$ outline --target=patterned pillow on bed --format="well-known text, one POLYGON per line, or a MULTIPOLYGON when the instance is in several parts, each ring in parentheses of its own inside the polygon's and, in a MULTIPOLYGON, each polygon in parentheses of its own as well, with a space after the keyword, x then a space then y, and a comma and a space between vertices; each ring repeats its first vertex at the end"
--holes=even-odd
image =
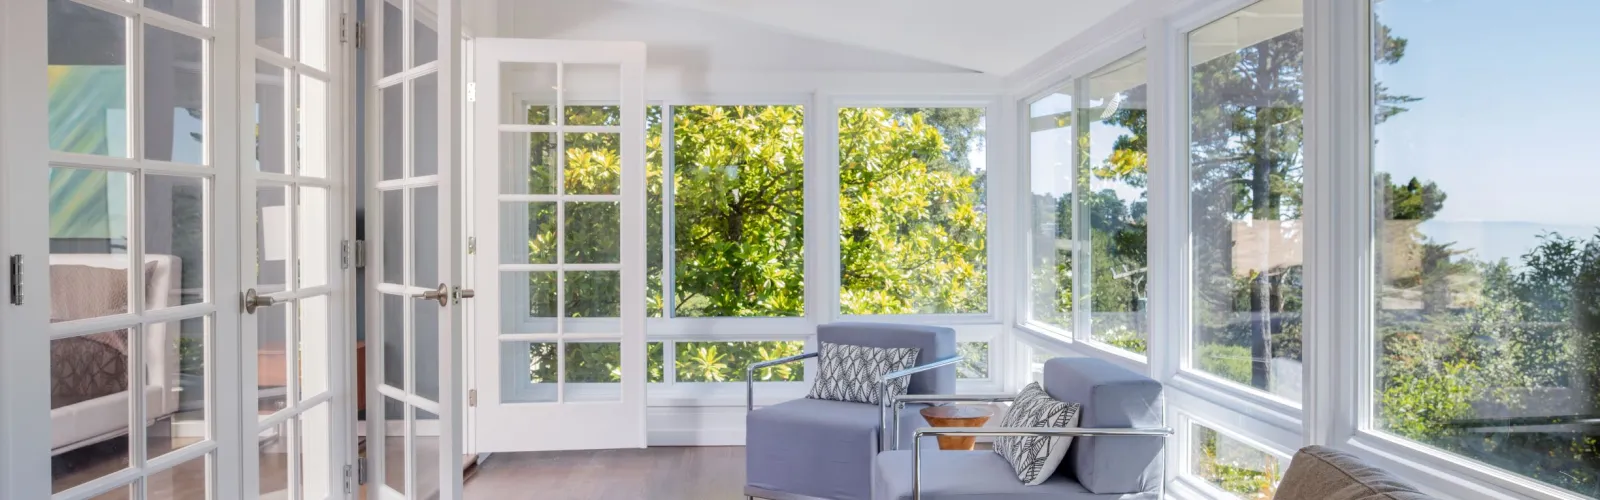
MULTIPOLYGON (((995 439, 994 450, 1010 462, 1019 479, 1027 485, 1039 485, 1046 481, 1060 465, 1072 441, 1070 436, 1058 437, 1032 436, 1028 437, 999 437, 995 439)), ((1035 381, 1025 387, 1019 394, 1002 420, 1001 427, 1029 427, 1070 428, 1077 427, 1081 405, 1077 403, 1067 403, 1054 399, 1035 381)))
MULTIPOLYGON (((816 399, 878 404, 882 398, 880 380, 883 375, 915 366, 920 348, 881 348, 821 342, 819 352, 819 375, 806 398, 816 399)), ((890 383, 890 395, 903 395, 906 391, 910 377, 903 377, 890 383)))

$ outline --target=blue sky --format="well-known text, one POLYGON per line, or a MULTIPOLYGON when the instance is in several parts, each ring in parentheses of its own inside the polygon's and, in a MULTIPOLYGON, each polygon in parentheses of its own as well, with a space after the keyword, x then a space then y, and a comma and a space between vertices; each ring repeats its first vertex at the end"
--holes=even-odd
POLYGON ((1481 0, 1384 0, 1375 6, 1378 19, 1409 42, 1404 58, 1398 64, 1377 66, 1374 73, 1393 93, 1421 97, 1410 110, 1375 128, 1374 166, 1401 181, 1414 177, 1435 182, 1449 195, 1442 211, 1423 229, 1432 237, 1477 250, 1481 258, 1515 257, 1536 243, 1532 236, 1549 229, 1571 236, 1589 236, 1600 223, 1600 121, 1600 32, 1593 23, 1600 18, 1600 2, 1589 0, 1537 1, 1514 7, 1504 2, 1481 0))

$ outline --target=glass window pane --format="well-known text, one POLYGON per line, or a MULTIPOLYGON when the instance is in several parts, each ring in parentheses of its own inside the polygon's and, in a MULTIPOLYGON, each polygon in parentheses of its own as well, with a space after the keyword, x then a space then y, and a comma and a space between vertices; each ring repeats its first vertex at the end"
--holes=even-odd
POLYGON ((259 498, 290 498, 290 470, 292 466, 290 458, 289 429, 292 422, 284 422, 260 433, 258 450, 259 498))
MULTIPOLYGON (((49 275, 51 282, 51 322, 58 322, 122 314, 130 311, 131 286, 129 244, 130 199, 131 175, 124 173, 60 167, 51 169, 49 228, 51 249, 49 275)), ((174 284, 170 281, 157 286, 165 291, 160 297, 169 299, 174 284)), ((148 285, 155 285, 147 272, 147 297, 156 290, 148 285)))
POLYGON ((404 284, 404 239, 405 233, 404 190, 381 191, 383 208, 382 219, 383 227, 381 239, 382 279, 384 283, 397 284, 404 284))
POLYGON ((257 324, 257 370, 255 374, 258 391, 258 413, 262 416, 271 415, 287 407, 290 401, 289 386, 291 371, 289 346, 290 330, 296 325, 294 311, 297 305, 293 303, 284 303, 259 309, 252 315, 257 324))
POLYGON ((145 143, 144 157, 148 159, 193 164, 204 164, 207 128, 204 118, 206 99, 204 84, 206 72, 203 50, 204 45, 201 40, 146 24, 144 28, 145 37, 144 126, 145 143))
POLYGON ((205 218, 206 208, 209 198, 206 180, 195 178, 146 174, 144 183, 145 261, 150 268, 147 275, 146 309, 151 310, 204 302, 207 297, 205 280, 207 267, 205 257, 209 231, 205 218))
POLYGON ((153 500, 206 500, 210 498, 206 491, 209 476, 208 463, 213 455, 207 454, 190 460, 149 476, 145 481, 146 493, 145 498, 153 500))
POLYGON ((143 0, 144 6, 160 12, 168 14, 181 19, 196 23, 202 23, 203 10, 206 3, 204 0, 143 0))
POLYGON ((621 112, 621 107, 616 105, 569 105, 564 107, 565 113, 565 124, 583 126, 620 126, 622 121, 621 112))
POLYGON ((645 221, 646 229, 646 315, 650 317, 661 317, 664 306, 663 262, 665 258, 663 249, 664 233, 664 181, 662 138, 662 106, 647 106, 646 111, 646 217, 645 221))
POLYGON ((1076 299, 1088 300, 1087 318, 1092 340, 1138 354, 1144 354, 1148 337, 1147 282, 1147 207, 1148 201, 1146 55, 1142 49, 1089 75, 1077 106, 1078 131, 1077 180, 1079 191, 1075 241, 1079 242, 1078 260, 1088 271, 1076 299))
POLYGON ((322 403, 306 411, 296 418, 295 439, 297 489, 301 492, 298 498, 335 498, 343 494, 342 473, 332 461, 337 457, 332 451, 334 440, 331 413, 332 403, 322 403))
MULTIPOLYGON (((804 341, 760 341, 726 342, 704 341, 700 342, 674 342, 675 374, 677 382, 742 382, 746 380, 746 368, 752 364, 800 354, 804 351, 804 341)), ((756 380, 766 382, 798 382, 804 380, 804 362, 796 362, 759 369, 755 373, 756 380)))
POLYGON ((72 153, 120 157, 129 157, 128 76, 126 58, 128 23, 126 18, 68 0, 48 0, 48 40, 49 141, 51 150, 72 153))
POLYGON ((212 372, 206 364, 206 354, 209 346, 208 337, 209 318, 201 317, 152 325, 145 331, 147 391, 156 397, 147 400, 147 413, 156 423, 147 427, 147 457, 155 458, 202 441, 208 437, 209 429, 206 395, 212 372))
POLYGON ((804 314, 803 229, 804 109, 799 106, 682 106, 673 108, 674 226, 675 278, 672 315, 686 317, 753 316, 800 316, 804 314))
POLYGON ((337 246, 330 241, 331 224, 338 216, 331 210, 328 189, 318 187, 299 187, 299 202, 297 240, 298 246, 296 271, 299 275, 299 289, 329 285, 332 266, 333 252, 338 251, 337 246))
POLYGON ((410 498, 405 495, 407 454, 406 443, 410 428, 407 423, 406 412, 410 411, 408 407, 396 400, 386 396, 382 398, 384 402, 384 417, 386 424, 385 438, 379 447, 385 458, 385 466, 382 473, 383 479, 381 487, 385 491, 375 496, 379 498, 410 498))
POLYGON ((502 327, 502 333, 558 333, 555 319, 558 315, 557 304, 557 272, 501 272, 502 327))
POLYGON ((261 293, 271 293, 286 290, 289 282, 288 269, 293 232, 290 222, 289 200, 290 192, 286 186, 263 186, 257 188, 256 235, 256 253, 257 291, 261 293))
POLYGON ((298 0, 299 22, 298 27, 299 49, 297 53, 300 61, 318 69, 325 69, 327 64, 329 48, 328 40, 331 26, 329 22, 329 2, 325 0, 298 0))
POLYGON ((300 86, 300 98, 296 142, 299 152, 296 157, 300 175, 315 177, 324 177, 328 176, 329 154, 329 139, 330 131, 328 126, 329 114, 328 87, 327 83, 312 76, 301 75, 298 81, 300 86))
POLYGON ((621 215, 620 202, 572 202, 565 204, 565 263, 591 264, 619 264, 621 260, 621 215))
POLYGON ((1193 442, 1189 473, 1239 498, 1248 500, 1272 498, 1290 460, 1258 449, 1202 425, 1196 424, 1191 427, 1193 442))
POLYGON ((1600 16, 1600 5, 1579 0, 1548 2, 1535 11, 1474 3, 1391 0, 1373 3, 1373 123, 1371 153, 1373 173, 1373 342, 1372 427, 1586 496, 1600 495, 1600 453, 1588 417, 1596 414, 1600 367, 1600 220, 1593 187, 1600 184, 1600 151, 1594 148, 1600 64, 1585 48, 1600 44, 1600 34, 1585 20, 1600 16), (1509 30, 1514 36, 1484 37, 1509 30))
POLYGON ((431 472, 439 470, 439 460, 441 456, 437 434, 429 435, 423 431, 425 425, 437 429, 439 416, 421 408, 412 408, 414 425, 409 435, 412 442, 412 457, 407 467, 415 472, 413 476, 412 491, 403 498, 436 498, 440 497, 438 481, 439 475, 431 472))
POLYGON ((1224 379, 1276 394, 1296 405, 1300 404, 1303 241, 1302 68, 1303 46, 1299 3, 1271 0, 1250 6, 1190 33, 1188 40, 1190 82, 1189 151, 1193 345, 1192 367, 1224 379))
POLYGON ((299 400, 303 401, 320 395, 329 390, 330 384, 330 337, 329 296, 323 295, 298 300, 299 309, 297 334, 299 363, 297 369, 299 388, 299 400))
POLYGON ((283 68, 259 61, 256 64, 255 123, 255 149, 256 167, 260 172, 279 173, 286 173, 287 157, 288 106, 286 86, 288 80, 287 71, 283 68))
POLYGON ((620 318, 620 271, 565 271, 565 318, 620 318))
POLYGON ((501 132, 502 143, 508 146, 502 154, 501 161, 500 178, 501 194, 554 194, 556 183, 556 158, 554 133, 535 133, 501 132))
POLYGON ((51 409, 65 411, 104 407, 116 409, 110 417, 75 426, 53 444, 54 448, 85 445, 51 457, 52 492, 56 493, 126 468, 130 460, 127 433, 130 420, 127 416, 131 371, 129 365, 130 334, 128 330, 117 330, 61 339, 51 340, 51 409))
POLYGON ((621 133, 564 133, 565 145, 565 166, 563 184, 564 192, 568 194, 619 194, 621 185, 621 133))
POLYGON ((556 260, 556 202, 511 202, 501 204, 500 216, 501 264, 554 264, 556 260))
POLYGON ((382 159, 380 176, 382 180, 390 180, 399 179, 405 176, 404 138, 404 107, 403 84, 396 84, 380 90, 382 105, 380 109, 382 116, 382 135, 380 139, 382 159))
POLYGON ((621 396, 620 386, 623 375, 621 344, 612 342, 569 342, 564 342, 565 350, 563 361, 565 365, 565 400, 570 401, 612 401, 619 400, 621 396))
POLYGON ((440 381, 439 377, 440 321, 440 308, 438 303, 413 299, 413 328, 411 369, 414 377, 412 391, 418 396, 435 402, 439 401, 440 381))
POLYGON ((437 60, 438 46, 439 41, 436 32, 432 26, 437 16, 428 10, 423 2, 413 2, 413 57, 412 66, 419 66, 437 60))
POLYGON ((256 39, 257 45, 269 49, 278 54, 289 54, 285 46, 288 40, 287 31, 288 8, 293 0, 255 0, 255 9, 256 39))
POLYGON ((404 37, 404 18, 401 4, 403 0, 382 0, 381 23, 382 32, 380 51, 384 76, 393 75, 404 69, 404 55, 402 45, 404 37))
POLYGON ((404 359, 406 346, 404 337, 406 325, 405 307, 408 301, 413 300, 401 295, 382 294, 382 335, 383 347, 382 358, 383 376, 382 383, 395 388, 405 389, 404 378, 405 368, 404 359))
POLYGON ((841 313, 846 314, 913 314, 980 313, 988 311, 986 221, 985 111, 981 108, 846 108, 839 111, 841 313))
POLYGON ((957 366, 958 379, 984 379, 989 378, 990 354, 990 342, 963 342, 958 344, 958 353, 964 358, 957 366))
POLYGON ((1072 327, 1072 249, 1073 168, 1072 155, 1075 140, 1072 96, 1064 91, 1058 91, 1031 103, 1028 122, 1032 225, 1029 267, 1031 321, 1070 331, 1072 327))
POLYGON ((557 400, 557 365, 558 359, 557 342, 501 342, 501 381, 500 386, 502 403, 548 402, 557 400))
POLYGON ((413 265, 411 284, 434 289, 442 280, 439 273, 439 218, 440 212, 438 186, 430 186, 412 189, 412 215, 410 223, 413 265))
POLYGON ((412 134, 413 140, 412 177, 434 175, 438 173, 439 114, 438 99, 438 72, 416 78, 413 83, 413 107, 412 134))

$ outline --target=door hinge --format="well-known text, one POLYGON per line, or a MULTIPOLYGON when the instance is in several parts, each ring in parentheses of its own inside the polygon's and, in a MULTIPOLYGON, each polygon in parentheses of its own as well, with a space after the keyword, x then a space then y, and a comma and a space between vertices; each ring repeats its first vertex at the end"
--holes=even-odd
POLYGON ((9 257, 9 267, 10 285, 9 289, 10 297, 10 303, 14 305, 22 305, 24 302, 24 280, 23 255, 17 254, 9 257))
POLYGON ((362 269, 366 267, 367 258, 366 257, 366 246, 364 240, 355 240, 353 248, 354 256, 354 264, 357 269, 362 269))
POLYGON ((350 240, 342 240, 340 248, 340 253, 341 269, 349 269, 351 264, 351 244, 350 240))
POLYGON ((466 96, 467 102, 471 103, 476 101, 476 86, 475 82, 466 82, 466 96))
POLYGON ((357 465, 357 485, 364 485, 368 483, 369 477, 368 475, 367 460, 365 456, 358 458, 357 465))
POLYGON ((355 45, 357 49, 363 48, 364 44, 365 34, 364 23, 358 21, 353 23, 354 27, 354 35, 355 45))
POLYGON ((345 465, 343 471, 343 477, 344 493, 354 493, 355 467, 351 465, 345 465))
POLYGON ((341 13, 339 20, 339 39, 342 44, 348 42, 348 23, 346 14, 341 13))
POLYGON ((477 403, 477 393, 476 389, 470 389, 468 395, 469 407, 476 407, 477 403))
POLYGON ((476 237, 469 237, 467 240, 467 247, 466 249, 468 255, 476 253, 477 246, 476 237))

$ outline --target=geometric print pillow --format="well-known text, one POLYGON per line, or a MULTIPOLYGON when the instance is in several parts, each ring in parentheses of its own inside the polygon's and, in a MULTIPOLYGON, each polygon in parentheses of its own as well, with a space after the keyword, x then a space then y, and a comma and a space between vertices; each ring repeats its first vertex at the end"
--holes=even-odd
MULTIPOLYGON (((880 348, 822 342, 819 351, 819 373, 806 398, 816 399, 878 404, 882 398, 880 380, 883 375, 914 366, 920 348, 880 348)), ((905 393, 910 377, 904 377, 890 382, 890 390, 893 395, 901 395, 905 393)))
MULTIPOLYGON (((996 437, 993 446, 995 451, 1010 462, 1020 481, 1028 485, 1038 485, 1046 481, 1055 471, 1063 459, 1072 441, 1072 437, 1027 436, 1023 437, 996 437)), ((1034 382, 1025 387, 1019 394, 1001 422, 1001 427, 1027 427, 1070 428, 1077 427, 1081 405, 1077 403, 1065 403, 1050 397, 1038 382, 1034 382)))

